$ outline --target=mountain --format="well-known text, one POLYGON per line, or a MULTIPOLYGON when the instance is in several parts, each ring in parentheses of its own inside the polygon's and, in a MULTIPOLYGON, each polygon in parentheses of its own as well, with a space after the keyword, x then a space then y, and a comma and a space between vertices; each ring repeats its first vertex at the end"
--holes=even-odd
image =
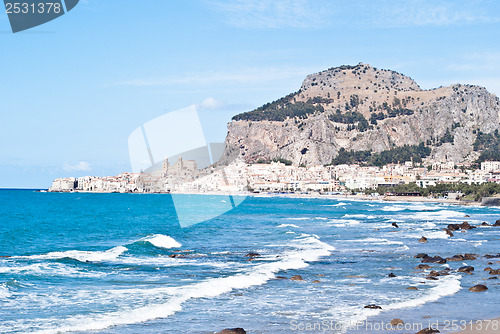
POLYGON ((223 161, 239 155, 248 162, 268 161, 275 159, 299 165, 329 164, 333 162, 345 162, 354 156, 360 160, 385 161, 408 158, 408 152, 420 152, 409 158, 429 157, 438 161, 469 162, 498 156, 500 145, 500 100, 483 87, 458 84, 423 91, 413 79, 395 71, 379 69, 361 63, 354 66, 340 66, 307 76, 298 91, 251 111, 234 116, 229 124, 223 161))

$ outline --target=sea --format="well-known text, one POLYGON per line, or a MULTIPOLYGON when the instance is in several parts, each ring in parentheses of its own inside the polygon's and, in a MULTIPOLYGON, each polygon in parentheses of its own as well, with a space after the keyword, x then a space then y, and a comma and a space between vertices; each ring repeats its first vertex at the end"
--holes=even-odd
MULTIPOLYGON (((208 221, 181 228, 170 194, 123 194, 47 193, 30 190, 0 190, 0 333, 214 333, 226 328, 242 327, 249 333, 375 333, 395 318, 403 319, 405 326, 390 333, 416 333, 419 326, 437 326, 441 332, 449 332, 472 320, 496 318, 500 316, 500 279, 491 279, 485 267, 500 268, 500 258, 487 259, 483 255, 500 253, 500 227, 485 226, 465 231, 456 231, 451 238, 443 230, 448 224, 466 221, 477 226, 483 222, 494 223, 500 216, 500 208, 410 202, 361 201, 345 199, 250 196, 234 209, 208 221), (478 255, 477 260, 430 264, 438 272, 449 268, 448 274, 435 280, 425 279, 430 270, 414 269, 422 262, 414 256, 419 253, 448 257, 471 252, 478 255), (477 284, 487 285, 488 291, 475 293, 467 290, 477 284), (473 274, 458 272, 458 268, 467 265, 475 267, 473 274), (303 280, 290 280, 298 274, 303 280), (418 242, 423 235, 428 243, 418 242), (364 308, 368 305, 375 305, 381 308, 364 308)), ((207 196, 216 206, 219 198, 214 195, 185 195, 195 205, 200 196, 207 196)))

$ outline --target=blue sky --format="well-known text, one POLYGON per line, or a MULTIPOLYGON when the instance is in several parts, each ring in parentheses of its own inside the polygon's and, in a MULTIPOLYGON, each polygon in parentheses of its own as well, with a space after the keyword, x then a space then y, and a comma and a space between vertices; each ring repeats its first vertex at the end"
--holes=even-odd
POLYGON ((130 170, 127 143, 128 134, 145 122, 170 111, 196 104, 204 106, 203 116, 223 138, 226 121, 237 112, 249 110, 297 90, 306 75, 334 66, 364 62, 380 68, 392 69, 410 76, 426 89, 459 82, 483 85, 493 93, 500 95, 500 1, 418 1, 242 0, 193 0, 179 1, 157 0, 81 0, 79 5, 69 13, 51 22, 28 31, 12 35, 6 14, 0 12, 0 71, 1 104, 0 187, 48 187, 55 177, 91 175, 111 175, 130 170))

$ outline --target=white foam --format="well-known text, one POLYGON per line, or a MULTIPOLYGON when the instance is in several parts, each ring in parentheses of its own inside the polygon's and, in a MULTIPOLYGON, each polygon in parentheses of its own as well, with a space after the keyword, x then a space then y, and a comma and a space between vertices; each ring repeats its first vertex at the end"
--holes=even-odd
POLYGON ((150 243, 154 246, 160 248, 164 248, 168 249, 173 248, 178 248, 182 246, 182 244, 181 244, 174 239, 172 237, 160 234, 156 234, 152 236, 144 239, 143 240, 150 243))
POLYGON ((360 223, 360 221, 351 219, 336 219, 338 220, 333 220, 328 222, 328 224, 339 227, 343 227, 350 226, 359 225, 360 223))
POLYGON ((5 299, 11 296, 12 294, 8 288, 5 284, 6 283, 2 283, 1 285, 0 283, 0 300, 3 299, 5 299))
POLYGON ((45 254, 39 255, 23 256, 19 258, 40 259, 56 259, 71 258, 81 262, 99 262, 111 260, 115 259, 128 250, 125 246, 118 246, 113 248, 106 251, 85 251, 73 250, 61 252, 52 252, 45 254))
POLYGON ((330 218, 322 217, 316 217, 313 219, 320 220, 327 220, 330 218))
POLYGON ((292 220, 308 220, 311 218, 305 217, 290 217, 285 219, 292 220))
MULTIPOLYGON (((208 298, 218 296, 236 289, 245 289, 253 286, 265 284, 269 280, 275 277, 276 273, 283 270, 291 270, 307 267, 309 262, 317 261, 321 257, 330 255, 334 247, 323 242, 311 235, 304 234, 293 240, 294 250, 284 253, 279 261, 260 264, 252 267, 246 271, 232 276, 208 279, 202 282, 179 287, 169 288, 147 289, 146 294, 151 295, 167 294, 172 297, 167 302, 152 304, 132 309, 126 309, 93 315, 79 315, 70 317, 66 319, 37 319, 44 321, 38 331, 31 332, 42 334, 76 331, 82 331, 101 330, 112 326, 139 323, 154 319, 167 317, 181 310, 183 302, 195 298, 208 298)), ((136 295, 141 293, 141 291, 135 291, 136 295)))
POLYGON ((280 228, 289 227, 298 228, 302 228, 294 224, 280 224, 280 225, 276 227, 280 228))
POLYGON ((372 238, 371 237, 367 238, 354 240, 343 240, 346 242, 352 242, 371 243, 377 245, 404 245, 404 243, 399 241, 391 241, 387 239, 377 238, 372 238))
POLYGON ((358 214, 346 214, 341 218, 357 218, 374 219, 377 217, 372 215, 358 214))
POLYGON ((435 286, 425 291, 420 297, 412 299, 401 301, 386 305, 382 304, 379 304, 383 309, 362 309, 359 305, 350 307, 342 312, 344 314, 349 316, 345 317, 343 321, 339 321, 346 328, 365 321, 368 317, 375 316, 387 310, 396 310, 406 308, 413 308, 430 302, 434 302, 445 296, 453 295, 461 289, 460 276, 450 275, 444 277, 437 282, 435 286))

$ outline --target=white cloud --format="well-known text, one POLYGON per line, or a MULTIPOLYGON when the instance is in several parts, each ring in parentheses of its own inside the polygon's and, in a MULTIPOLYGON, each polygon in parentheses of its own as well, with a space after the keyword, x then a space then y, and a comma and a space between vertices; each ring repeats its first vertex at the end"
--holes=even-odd
POLYGON ((89 163, 85 161, 81 161, 76 164, 73 164, 65 163, 63 167, 63 170, 68 171, 90 171, 91 169, 91 167, 89 163))
POLYGON ((382 0, 335 1, 319 0, 234 0, 225 1, 213 0, 209 2, 211 8, 222 14, 224 20, 230 25, 241 28, 262 29, 293 28, 324 28, 332 26, 341 26, 345 28, 360 26, 394 27, 399 26, 443 26, 479 23, 499 22, 500 18, 495 7, 495 2, 491 0, 408 0, 404 1, 382 0))
POLYGON ((201 104, 197 105, 198 108, 202 110, 212 110, 223 107, 224 105, 225 104, 221 101, 214 99, 216 98, 210 97, 205 99, 204 99, 201 104))

